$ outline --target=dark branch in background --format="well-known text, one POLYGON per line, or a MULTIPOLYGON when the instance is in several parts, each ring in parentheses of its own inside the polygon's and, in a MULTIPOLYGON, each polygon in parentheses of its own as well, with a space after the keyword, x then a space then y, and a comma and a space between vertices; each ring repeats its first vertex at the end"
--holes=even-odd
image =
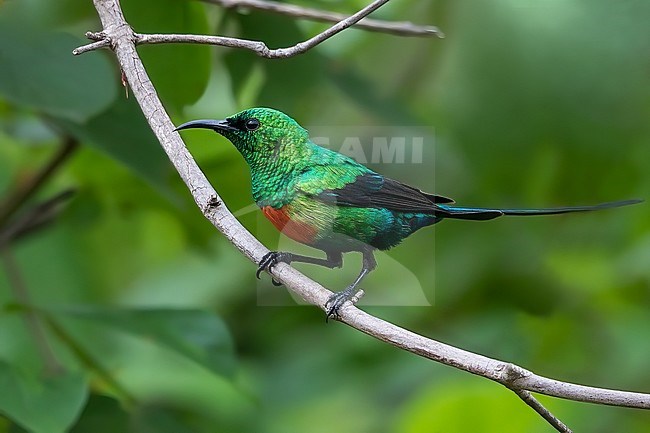
POLYGON ((46 226, 56 218, 63 209, 63 205, 74 195, 74 189, 67 189, 52 197, 33 206, 16 218, 11 221, 0 230, 0 248, 8 248, 10 244, 35 231, 46 226))
MULTIPOLYGON (((108 40, 135 96, 152 130, 204 215, 231 243, 256 264, 269 252, 254 236, 243 227, 227 208, 204 174, 200 169, 178 135, 153 86, 136 51, 136 44, 145 35, 136 35, 125 20, 118 0, 93 0, 103 26, 102 38, 108 40)), ((608 405, 650 409, 650 394, 620 391, 584 386, 555 380, 537 375, 514 364, 493 359, 457 348, 419 335, 377 318, 348 303, 339 310, 339 320, 354 328, 394 346, 424 357, 495 381, 510 389, 548 421, 558 431, 566 433, 571 431, 556 418, 533 397, 530 391, 566 399, 608 405)), ((280 263, 271 272, 274 279, 280 282, 307 302, 326 311, 326 303, 333 293, 288 265, 280 263)), ((329 28, 338 30, 327 33, 317 42, 303 49, 285 53, 290 56, 303 52, 351 25, 353 21, 329 28)), ((353 16, 358 21, 362 16, 384 4, 387 0, 376 2, 353 16)))
MULTIPOLYGON (((340 13, 332 12, 272 1, 256 0, 203 0, 204 2, 216 4, 225 8, 238 10, 243 9, 251 9, 269 12, 301 19, 306 19, 314 21, 329 22, 336 23, 349 17, 340 13)), ((393 34, 399 36, 436 36, 440 38, 444 37, 443 33, 435 26, 422 26, 407 22, 386 21, 364 18, 355 25, 354 28, 378 32, 393 34)))
MULTIPOLYGON (((67 200, 71 195, 71 191, 65 191, 31 208, 16 218, 12 218, 40 188, 69 158, 78 147, 78 142, 70 137, 65 137, 61 146, 37 173, 15 187, 0 204, 0 253, 10 287, 17 302, 21 305, 31 305, 31 299, 27 285, 21 271, 10 250, 10 244, 17 239, 27 233, 50 222, 58 213, 61 203, 67 200)), ((33 338, 44 364, 46 374, 54 374, 62 370, 62 366, 58 361, 50 345, 42 323, 37 313, 28 310, 24 312, 26 325, 33 338)))
POLYGON ((26 210, 20 216, 14 216, 19 210, 24 209, 26 204, 55 172, 72 156, 79 146, 78 142, 74 137, 67 136, 63 138, 61 146, 37 172, 26 180, 18 183, 0 203, 0 248, 8 248, 12 242, 36 229, 45 225, 54 219, 62 209, 61 205, 72 196, 73 191, 69 189, 61 192, 52 197, 37 204, 26 210))
POLYGON ((57 169, 57 168, 67 160, 78 147, 78 143, 73 137, 65 137, 60 148, 44 166, 40 169, 38 173, 19 185, 12 191, 8 195, 0 204, 0 229, 3 228, 10 218, 43 184, 57 169))
MULTIPOLYGON (((390 0, 376 0, 350 17, 346 17, 324 31, 309 39, 286 48, 270 49, 264 42, 230 37, 202 35, 150 34, 133 34, 135 44, 187 43, 215 45, 234 48, 246 49, 254 52, 259 56, 270 59, 291 57, 305 52, 344 30, 356 24, 365 17, 388 2, 390 0)), ((104 32, 89 32, 85 35, 96 42, 74 49, 72 54, 77 55, 100 48, 110 46, 110 40, 104 32)))

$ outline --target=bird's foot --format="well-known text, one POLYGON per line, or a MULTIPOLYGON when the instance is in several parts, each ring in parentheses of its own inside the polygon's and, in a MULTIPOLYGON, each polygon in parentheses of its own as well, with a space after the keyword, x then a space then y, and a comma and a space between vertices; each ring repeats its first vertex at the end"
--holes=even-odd
POLYGON ((330 296, 326 304, 327 311, 326 314, 326 323, 331 318, 338 321, 339 315, 339 311, 346 302, 350 301, 354 305, 363 295, 363 291, 352 285, 339 292, 336 292, 330 296))
MULTIPOLYGON (((281 263, 285 263, 290 264, 292 260, 292 256, 291 253, 274 251, 271 251, 263 256, 258 265, 258 270, 257 268, 256 275, 257 279, 260 279, 260 274, 264 271, 270 271, 276 264, 281 263)), ((272 284, 276 286, 283 285, 272 278, 272 284)))

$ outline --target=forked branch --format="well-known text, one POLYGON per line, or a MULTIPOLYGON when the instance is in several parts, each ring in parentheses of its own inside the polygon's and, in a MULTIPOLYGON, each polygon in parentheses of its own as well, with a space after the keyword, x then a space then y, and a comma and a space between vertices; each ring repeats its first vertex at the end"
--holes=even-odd
MULTIPOLYGON (((344 30, 356 24, 361 20, 391 0, 376 0, 353 15, 342 19, 324 31, 309 39, 286 48, 270 49, 264 42, 244 39, 221 36, 182 34, 143 34, 131 33, 136 44, 185 43, 214 45, 249 50, 262 57, 271 59, 292 57, 296 55, 304 53, 344 30)), ((89 32, 85 35, 96 42, 79 47, 72 51, 75 56, 96 49, 108 47, 111 41, 105 32, 94 33, 89 32)), ((437 31, 429 34, 440 34, 437 31)))

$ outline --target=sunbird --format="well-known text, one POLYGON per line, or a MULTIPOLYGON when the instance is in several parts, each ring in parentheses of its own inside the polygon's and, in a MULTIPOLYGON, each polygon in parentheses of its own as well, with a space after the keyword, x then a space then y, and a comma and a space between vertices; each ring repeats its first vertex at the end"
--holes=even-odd
POLYGON ((259 279, 261 271, 270 270, 278 263, 302 262, 332 268, 340 268, 343 263, 343 252, 358 252, 362 253, 362 268, 355 280, 343 290, 332 294, 327 303, 327 318, 336 317, 341 306, 353 298, 360 283, 376 267, 375 250, 386 250, 399 244, 410 235, 421 228, 435 224, 447 218, 478 221, 489 220, 505 215, 523 216, 560 214, 605 209, 634 204, 642 200, 628 200, 604 203, 596 205, 537 209, 508 209, 454 206, 451 198, 424 192, 416 188, 386 177, 342 154, 315 144, 310 140, 308 132, 292 118, 282 112, 268 108, 250 108, 222 120, 194 120, 178 126, 176 130, 199 128, 212 130, 228 139, 244 157, 250 169, 253 198, 267 219, 281 232, 293 240, 323 251, 327 258, 319 258, 272 250, 261 259, 256 275, 259 279))

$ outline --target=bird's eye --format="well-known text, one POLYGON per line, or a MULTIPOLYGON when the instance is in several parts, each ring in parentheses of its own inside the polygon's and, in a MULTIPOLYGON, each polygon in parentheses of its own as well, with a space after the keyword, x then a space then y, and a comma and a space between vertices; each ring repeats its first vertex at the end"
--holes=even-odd
POLYGON ((251 131, 253 131, 259 128, 260 127, 260 123, 258 119, 254 118, 250 118, 252 119, 248 119, 245 123, 245 126, 246 130, 251 131))

